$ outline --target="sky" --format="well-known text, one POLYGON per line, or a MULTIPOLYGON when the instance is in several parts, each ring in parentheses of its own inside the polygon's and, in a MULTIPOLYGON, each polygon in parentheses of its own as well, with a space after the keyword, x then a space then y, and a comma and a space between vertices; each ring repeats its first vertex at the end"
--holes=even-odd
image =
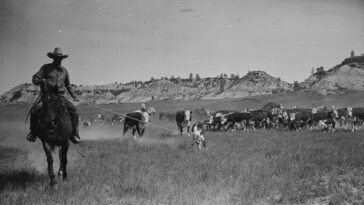
POLYGON ((249 70, 263 70, 272 75, 288 82, 302 81, 309 76, 312 67, 323 67, 328 69, 338 64, 354 50, 358 55, 364 53, 364 0, 180 0, 1 0, 0 9, 0 95, 20 83, 31 82, 31 77, 43 64, 52 62, 46 54, 59 46, 69 57, 62 62, 69 72, 71 83, 78 85, 97 85, 118 82, 126 83, 135 80, 148 80, 153 78, 176 76, 186 77, 191 73, 197 73, 202 77, 215 77, 221 73, 245 75, 249 70))

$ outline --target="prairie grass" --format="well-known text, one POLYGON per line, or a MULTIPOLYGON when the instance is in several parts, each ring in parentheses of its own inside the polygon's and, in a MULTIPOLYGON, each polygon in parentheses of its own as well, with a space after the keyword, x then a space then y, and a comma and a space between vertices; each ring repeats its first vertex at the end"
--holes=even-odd
POLYGON ((32 168, 26 160, 28 153, 1 145, 1 156, 0 183, 0 204, 196 204, 304 204, 314 200, 335 204, 350 204, 363 202, 364 188, 364 179, 361 177, 364 173, 363 131, 352 133, 343 131, 327 134, 317 131, 311 132, 307 131, 293 132, 267 130, 228 132, 209 132, 207 136, 209 150, 199 150, 192 145, 189 137, 163 133, 151 128, 142 141, 134 140, 130 135, 118 138, 87 141, 79 146, 79 150, 86 155, 86 159, 79 156, 73 150, 70 154, 70 158, 75 158, 68 167, 69 179, 62 182, 53 190, 48 185, 48 177, 44 167, 43 171, 32 168))

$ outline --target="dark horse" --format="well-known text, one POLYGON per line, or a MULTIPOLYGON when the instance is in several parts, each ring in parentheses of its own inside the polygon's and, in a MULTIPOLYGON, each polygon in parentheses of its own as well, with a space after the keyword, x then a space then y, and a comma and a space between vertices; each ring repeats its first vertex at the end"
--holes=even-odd
POLYGON ((72 127, 71 118, 63 103, 62 99, 59 95, 52 93, 44 93, 42 96, 42 107, 38 106, 32 108, 31 112, 33 112, 36 123, 35 128, 35 133, 39 138, 42 142, 43 148, 45 152, 47 159, 48 167, 48 171, 50 179, 50 184, 51 186, 57 183, 55 179, 55 176, 53 168, 53 161, 54 161, 52 153, 54 152, 55 147, 59 147, 60 169, 59 167, 58 176, 61 177, 64 181, 67 177, 67 172, 66 168, 67 164, 67 153, 70 145, 69 140, 71 136, 72 132, 72 127))

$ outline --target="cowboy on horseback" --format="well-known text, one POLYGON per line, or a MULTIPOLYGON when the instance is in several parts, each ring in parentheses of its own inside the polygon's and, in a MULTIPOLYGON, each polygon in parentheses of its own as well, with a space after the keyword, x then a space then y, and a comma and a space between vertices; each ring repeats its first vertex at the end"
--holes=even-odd
MULTIPOLYGON (((48 54, 46 55, 54 61, 48 64, 43 65, 38 72, 33 75, 32 80, 33 84, 40 86, 41 90, 41 94, 48 93, 53 93, 59 96, 67 110, 70 115, 73 129, 72 130, 72 134, 70 138, 71 142, 76 144, 80 142, 76 138, 80 139, 78 131, 79 119, 79 115, 76 108, 65 96, 66 89, 75 101, 79 102, 78 98, 75 94, 71 85, 68 72, 65 67, 61 65, 62 60, 69 56, 63 54, 61 48, 55 48, 53 52, 46 53, 48 54)), ((31 142, 36 141, 37 134, 35 130, 37 126, 37 117, 34 111, 37 108, 31 108, 34 109, 30 116, 30 132, 27 136, 27 140, 31 142)), ((44 105, 44 99, 41 95, 40 99, 33 104, 37 105, 41 100, 44 105)))

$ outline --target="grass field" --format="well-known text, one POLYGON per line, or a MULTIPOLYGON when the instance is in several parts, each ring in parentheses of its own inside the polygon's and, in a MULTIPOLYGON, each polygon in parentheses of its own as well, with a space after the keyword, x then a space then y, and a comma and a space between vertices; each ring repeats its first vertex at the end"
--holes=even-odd
MULTIPOLYGON (((102 125, 81 130, 82 138, 86 141, 78 146, 79 151, 84 154, 85 159, 78 154, 73 144, 68 155, 68 181, 61 181, 53 190, 48 186, 49 180, 46 169, 46 160, 39 140, 35 143, 30 143, 25 140, 28 128, 24 121, 28 106, 22 105, 13 105, 0 107, 0 204, 364 204, 364 130, 353 133, 340 130, 334 133, 323 134, 320 130, 312 131, 303 130, 299 132, 268 130, 225 132, 208 132, 206 137, 208 149, 199 151, 196 147, 191 147, 191 137, 178 135, 175 122, 159 121, 157 115, 152 117, 152 123, 170 129, 170 131, 151 126, 147 127, 146 134, 141 142, 133 140, 130 133, 122 137, 121 128, 108 128, 102 125)), ((175 111, 180 109, 205 107, 211 110, 227 109, 242 110, 246 107, 259 109, 267 100, 266 96, 245 99, 227 100, 211 100, 180 102, 153 102, 146 105, 156 107, 157 111, 175 111)), ((300 95, 270 96, 269 101, 278 101, 288 107, 296 101, 298 105, 310 107, 312 103, 326 105, 348 106, 347 102, 354 106, 361 106, 360 101, 354 97, 349 101, 351 94, 325 97, 304 93, 300 95)), ((117 105, 103 105, 103 107, 118 112, 128 112, 140 107, 140 103, 117 105)), ((91 118, 101 111, 87 105, 79 106, 83 118, 91 118)), ((58 158, 56 153, 55 169, 58 169, 58 158)))

